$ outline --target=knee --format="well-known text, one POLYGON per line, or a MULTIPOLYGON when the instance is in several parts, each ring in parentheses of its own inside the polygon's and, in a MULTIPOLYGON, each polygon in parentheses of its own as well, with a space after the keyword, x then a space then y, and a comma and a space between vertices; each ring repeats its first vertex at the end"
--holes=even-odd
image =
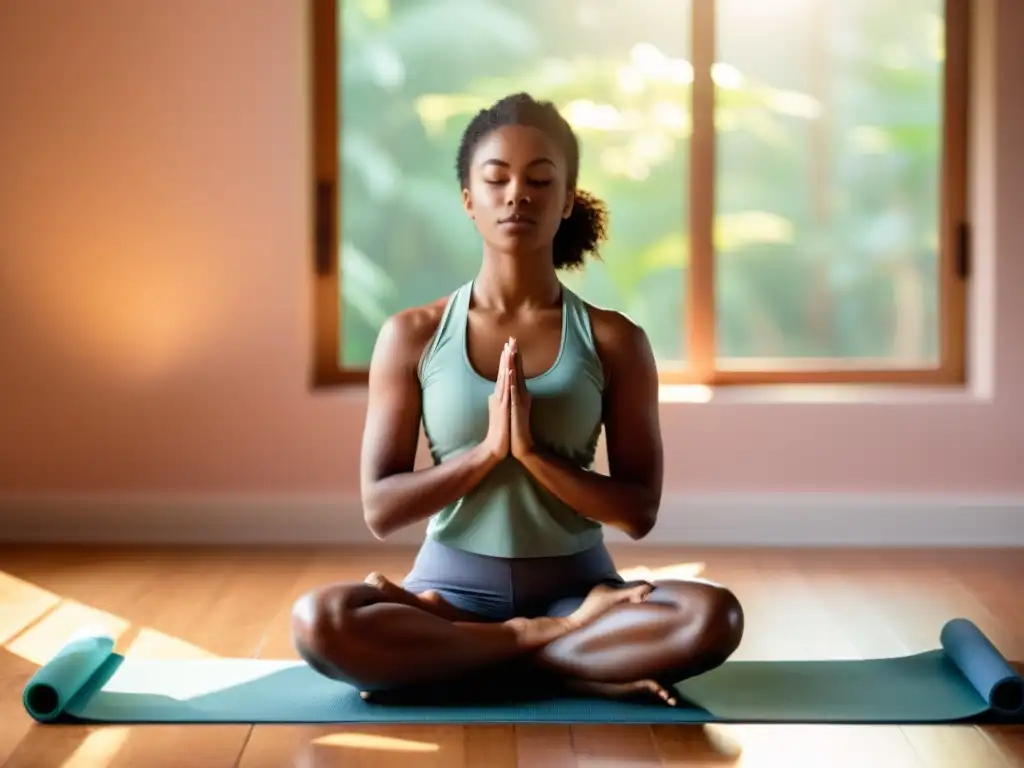
POLYGON ((302 658, 319 672, 334 677, 331 660, 336 654, 350 625, 343 587, 309 591, 303 595, 293 604, 291 618, 293 644, 302 658))
POLYGON ((723 662, 736 651, 742 639, 744 630, 744 614, 741 603, 732 591, 720 585, 708 585, 706 589, 702 590, 698 608, 701 644, 710 655, 723 662))

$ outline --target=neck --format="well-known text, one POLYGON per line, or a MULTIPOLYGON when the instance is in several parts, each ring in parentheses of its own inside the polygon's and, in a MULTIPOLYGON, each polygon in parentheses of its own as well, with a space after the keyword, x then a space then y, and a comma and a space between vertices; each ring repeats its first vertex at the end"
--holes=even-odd
POLYGON ((538 307, 547 307, 557 303, 561 296, 561 286, 554 268, 550 247, 542 252, 513 254, 494 251, 487 247, 482 263, 474 284, 474 294, 481 304, 503 311, 512 310, 525 306, 538 307))

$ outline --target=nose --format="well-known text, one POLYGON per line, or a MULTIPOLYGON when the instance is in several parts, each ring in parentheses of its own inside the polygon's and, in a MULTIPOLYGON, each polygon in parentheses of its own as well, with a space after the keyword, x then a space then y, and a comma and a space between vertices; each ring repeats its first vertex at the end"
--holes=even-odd
POLYGON ((530 199, 525 190, 523 182, 515 179, 508 187, 508 196, 506 204, 510 208, 519 205, 529 205, 530 199))

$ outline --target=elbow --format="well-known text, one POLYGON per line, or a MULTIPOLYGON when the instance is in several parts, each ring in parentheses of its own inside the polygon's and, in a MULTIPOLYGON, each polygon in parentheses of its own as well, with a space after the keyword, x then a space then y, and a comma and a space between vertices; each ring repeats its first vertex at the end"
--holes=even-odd
POLYGON ((372 493, 364 493, 362 497, 363 515, 364 522, 371 534, 378 540, 383 541, 393 533, 392 527, 387 524, 388 515, 379 502, 372 493))
POLYGON ((647 537, 655 527, 657 520, 659 504, 655 503, 651 503, 640 506, 634 518, 630 520, 625 532, 634 541, 639 541, 647 537))
POLYGON ((382 541, 386 540, 393 532, 381 515, 373 512, 368 509, 364 511, 364 521, 368 529, 375 539, 382 541))
POLYGON ((378 518, 368 513, 364 514, 364 520, 368 529, 375 539, 382 541, 387 539, 391 532, 378 518))

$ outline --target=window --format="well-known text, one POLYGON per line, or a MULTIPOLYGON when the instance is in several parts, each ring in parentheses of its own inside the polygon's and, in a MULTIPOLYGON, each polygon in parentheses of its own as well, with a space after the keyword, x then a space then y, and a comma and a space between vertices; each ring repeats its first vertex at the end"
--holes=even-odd
POLYGON ((557 103, 582 138, 581 186, 607 200, 611 234, 600 261, 562 279, 588 301, 623 311, 646 329, 666 383, 868 382, 953 383, 964 378, 967 0, 643 0, 316 0, 314 18, 316 201, 315 246, 316 383, 363 381, 377 333, 388 314, 443 296, 475 275, 481 254, 476 232, 461 210, 454 161, 461 130, 476 111, 508 93, 524 90, 557 103))

